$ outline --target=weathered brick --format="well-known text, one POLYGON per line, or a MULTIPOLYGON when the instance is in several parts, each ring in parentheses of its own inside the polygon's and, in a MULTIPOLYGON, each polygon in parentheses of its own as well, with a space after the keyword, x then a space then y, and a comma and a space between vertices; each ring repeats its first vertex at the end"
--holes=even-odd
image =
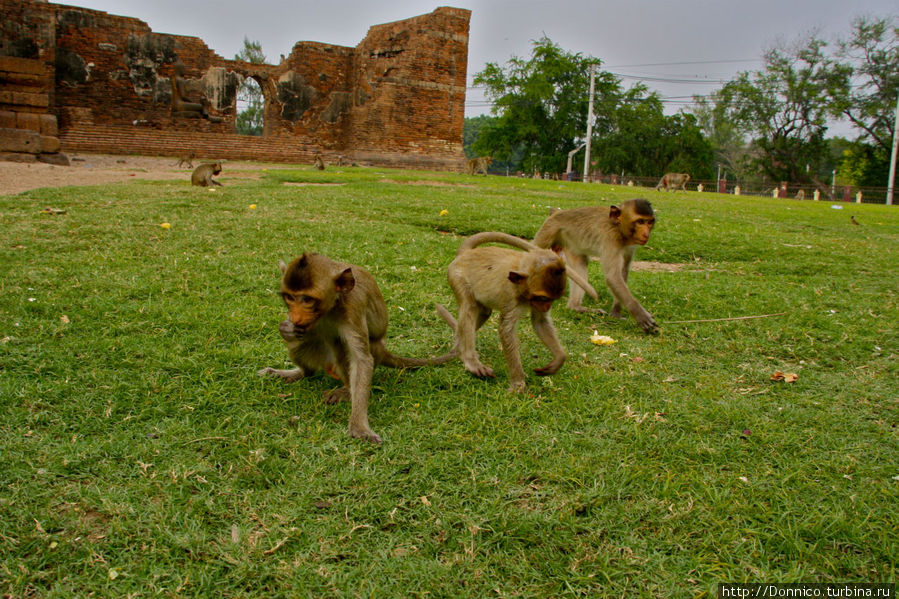
MULTIPOLYGON (((355 48, 312 42, 300 42, 276 64, 253 64, 221 58, 198 38, 155 33, 141 20, 88 9, 31 0, 0 0, 0 14, 11 15, 21 27, 0 29, 0 45, 14 42, 13 35, 31 35, 40 47, 40 60, 0 58, 0 71, 17 73, 17 83, 0 91, 0 103, 6 111, 42 113, 38 130, 47 137, 58 135, 63 149, 115 153, 143 153, 174 155, 190 149, 209 158, 242 158, 292 162, 308 161, 315 152, 371 163, 454 169, 461 165, 469 20, 471 11, 446 7, 402 21, 373 26, 355 48), (237 82, 249 77, 261 82, 267 108, 264 137, 235 135, 237 82), (188 99, 199 102, 205 94, 213 119, 173 117, 170 104, 175 62, 184 64, 188 99), (52 114, 59 115, 58 123, 51 123, 52 114)), ((25 127, 34 128, 30 116, 25 127)))
POLYGON ((40 135, 40 151, 46 153, 57 153, 61 150, 61 145, 59 139, 53 136, 48 136, 40 135))
POLYGON ((16 129, 26 129, 40 133, 41 127, 40 115, 32 113, 18 112, 16 115, 16 129))
POLYGON ((5 128, 0 130, 0 151, 5 152, 17 152, 38 154, 41 150, 41 144, 40 135, 36 132, 28 130, 14 129, 5 128))

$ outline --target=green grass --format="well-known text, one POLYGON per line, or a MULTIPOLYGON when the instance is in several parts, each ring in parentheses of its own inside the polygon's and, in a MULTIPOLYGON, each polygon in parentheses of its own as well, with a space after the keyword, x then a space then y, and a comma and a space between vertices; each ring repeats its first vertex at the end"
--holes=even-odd
MULTIPOLYGON (((895 582, 899 557, 899 471, 897 335, 899 211, 890 207, 790 201, 379 169, 269 170, 258 180, 228 180, 216 193, 170 181, 46 189, 0 198, 0 594, 13 597, 131 596, 488 597, 714 596, 717 582, 895 582), (478 335, 482 359, 497 370, 497 380, 475 380, 457 363, 415 371, 375 370, 370 424, 386 441, 378 447, 347 437, 348 404, 325 406, 319 398, 334 382, 322 375, 290 385, 255 376, 259 367, 288 365, 276 325, 283 317, 276 264, 309 249, 366 267, 377 277, 389 309, 388 348, 413 357, 435 354, 450 347, 449 332, 432 308, 435 301, 454 303, 444 275, 462 236, 486 229, 533 236, 551 206, 609 204, 642 194, 652 199, 659 219, 652 240, 637 258, 680 265, 678 272, 633 272, 630 288, 662 326, 659 336, 645 336, 632 319, 616 321, 570 312, 561 301, 552 313, 570 361, 553 378, 528 377, 529 393, 511 397, 493 320, 478 335), (671 321, 781 314, 767 318, 678 324, 671 321), (614 346, 591 345, 593 329, 618 339, 614 346), (795 384, 769 379, 775 371, 798 373, 795 384), (67 212, 53 216, 39 213, 47 205, 67 212), (284 186, 284 181, 341 184, 284 186)), ((520 328, 526 370, 547 363, 548 352, 525 327, 520 328)), ((610 300, 596 263, 590 270, 607 308, 610 300)))

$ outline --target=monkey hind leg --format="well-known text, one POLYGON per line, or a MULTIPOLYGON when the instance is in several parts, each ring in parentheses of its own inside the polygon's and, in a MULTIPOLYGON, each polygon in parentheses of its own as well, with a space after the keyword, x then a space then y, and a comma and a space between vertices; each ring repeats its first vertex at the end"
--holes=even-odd
POLYGON ((303 368, 298 367, 293 369, 277 369, 269 367, 257 371, 257 376, 273 376, 281 378, 284 382, 291 383, 303 379, 306 373, 303 368))

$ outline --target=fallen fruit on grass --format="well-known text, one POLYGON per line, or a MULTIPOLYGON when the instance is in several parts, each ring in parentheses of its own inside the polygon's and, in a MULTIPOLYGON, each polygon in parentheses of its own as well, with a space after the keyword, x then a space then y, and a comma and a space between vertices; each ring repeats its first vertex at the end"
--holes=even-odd
POLYGON ((164 222, 160 224, 160 227, 164 229, 169 229, 171 228, 171 224, 167 222, 164 222))
POLYGON ((609 336, 601 335, 595 330, 593 334, 590 339, 592 343, 599 345, 608 345, 616 343, 617 341, 609 336))
POLYGON ((798 381, 798 375, 794 373, 783 373, 780 371, 774 371, 776 372, 770 376, 771 380, 778 381, 783 381, 788 383, 792 383, 798 381))

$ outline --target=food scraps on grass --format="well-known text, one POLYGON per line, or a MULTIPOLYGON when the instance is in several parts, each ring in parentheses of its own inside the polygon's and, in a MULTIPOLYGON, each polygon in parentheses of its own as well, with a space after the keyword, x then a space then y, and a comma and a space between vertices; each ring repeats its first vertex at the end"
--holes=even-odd
POLYGON ((599 345, 610 345, 616 343, 617 341, 609 336, 601 335, 595 329, 593 333, 589 340, 594 344, 599 345))

